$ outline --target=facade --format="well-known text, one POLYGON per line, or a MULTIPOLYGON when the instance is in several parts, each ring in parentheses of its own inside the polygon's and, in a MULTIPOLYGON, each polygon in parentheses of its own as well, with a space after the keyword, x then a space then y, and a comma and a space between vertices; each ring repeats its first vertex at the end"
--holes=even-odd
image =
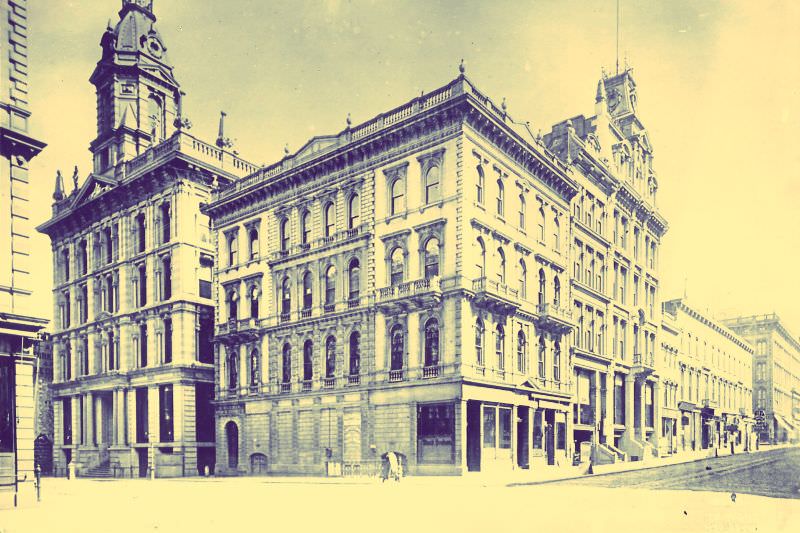
POLYGON ((47 323, 32 306, 33 283, 30 274, 30 243, 31 227, 28 204, 32 192, 28 170, 30 160, 41 152, 45 144, 31 135, 28 83, 28 53, 27 38, 29 30, 27 0, 8 0, 0 4, 0 73, 0 159, 0 506, 5 504, 7 495, 17 489, 17 479, 33 480, 34 460, 33 372, 34 362, 33 345, 38 333, 47 323))
POLYGON ((663 366, 667 369, 664 373, 663 383, 664 395, 661 399, 666 407, 662 421, 662 433, 668 445, 668 454, 719 448, 742 451, 754 446, 752 401, 753 393, 753 347, 745 340, 720 323, 714 321, 681 299, 663 302, 665 328, 662 346, 663 366))
POLYGON ((452 82, 369 121, 329 136, 315 137, 295 153, 219 191, 204 210, 211 218, 219 261, 216 272, 217 472, 224 474, 355 472, 369 468, 389 449, 402 453, 412 474, 445 474, 546 468, 578 461, 640 459, 657 454, 658 387, 655 359, 659 336, 657 253, 667 225, 655 208, 656 183, 649 140, 635 112, 635 84, 629 71, 599 81, 595 116, 560 123, 543 139, 517 129, 504 104, 497 106, 462 74, 452 82))
POLYGON ((33 392, 34 420, 33 432, 35 436, 34 445, 34 455, 35 463, 39 465, 42 475, 53 475, 53 453, 54 431, 53 406, 53 393, 52 389, 53 373, 52 341, 49 333, 42 332, 34 345, 35 362, 33 376, 34 388, 33 392))
POLYGON ((54 313, 57 318, 52 337, 54 365, 54 469, 61 475, 71 462, 80 473, 122 476, 167 476, 194 475, 213 465, 215 440, 211 402, 213 395, 213 309, 211 289, 213 254, 207 218, 198 210, 213 188, 256 169, 230 152, 222 128, 216 147, 191 136, 181 108, 182 94, 155 23, 151 1, 123 0, 116 27, 109 24, 100 41, 102 55, 90 79, 97 92, 97 136, 90 144, 94 170, 80 185, 76 167, 71 192, 67 195, 60 171, 56 178, 52 218, 37 228, 51 237, 54 262, 54 313))
POLYGON ((753 367, 753 409, 760 418, 757 428, 761 441, 774 443, 800 440, 800 341, 790 333, 777 314, 738 317, 725 321, 726 326, 750 342, 755 348, 753 367))

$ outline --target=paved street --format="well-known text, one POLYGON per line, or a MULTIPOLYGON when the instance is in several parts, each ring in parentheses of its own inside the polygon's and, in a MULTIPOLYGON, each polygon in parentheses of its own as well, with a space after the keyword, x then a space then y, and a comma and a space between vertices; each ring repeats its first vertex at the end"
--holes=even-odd
POLYGON ((696 463, 570 481, 508 487, 477 482, 475 478, 409 478, 398 484, 345 480, 251 478, 96 481, 45 479, 43 502, 36 504, 28 497, 20 509, 0 511, 0 533, 53 531, 64 532, 172 531, 297 530, 401 531, 413 528, 422 531, 489 531, 513 528, 517 531, 623 531, 653 527, 671 531, 796 531, 800 518, 800 503, 796 494, 800 450, 792 449, 700 461, 696 463), (780 499, 751 495, 746 492, 775 494, 780 499), (737 500, 731 499, 730 490, 737 490, 737 500))
POLYGON ((755 454, 741 454, 650 469, 591 477, 582 479, 559 482, 563 486, 627 487, 631 488, 717 491, 741 494, 749 494, 787 498, 800 498, 800 447, 773 450, 755 454))

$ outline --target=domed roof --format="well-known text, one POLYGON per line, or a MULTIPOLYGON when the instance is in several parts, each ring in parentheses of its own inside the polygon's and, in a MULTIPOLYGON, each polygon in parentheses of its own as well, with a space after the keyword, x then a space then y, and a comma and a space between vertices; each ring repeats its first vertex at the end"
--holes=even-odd
POLYGON ((152 11, 152 0, 123 0, 123 6, 119 13, 120 20, 113 29, 110 23, 101 41, 103 49, 103 59, 109 59, 121 55, 143 53, 160 63, 167 64, 166 49, 159 33, 155 26, 156 18, 152 11))

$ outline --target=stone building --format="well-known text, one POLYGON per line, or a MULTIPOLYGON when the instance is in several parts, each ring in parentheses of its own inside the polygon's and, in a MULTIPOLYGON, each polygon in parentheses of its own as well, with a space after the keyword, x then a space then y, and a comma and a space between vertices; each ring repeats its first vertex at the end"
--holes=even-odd
POLYGON ((33 432, 35 436, 34 445, 34 455, 35 463, 40 465, 42 475, 51 475, 53 471, 53 453, 54 431, 52 383, 53 375, 52 340, 50 334, 42 331, 34 346, 35 359, 33 376, 34 388, 33 394, 34 406, 34 425, 33 432))
POLYGON ((387 449, 403 453, 411 474, 443 474, 546 468, 573 463, 573 451, 605 461, 642 458, 657 453, 655 355, 659 330, 657 254, 667 224, 655 209, 656 182, 650 144, 635 111, 635 84, 629 71, 599 80, 595 117, 578 117, 556 126, 545 138, 534 138, 467 78, 462 74, 446 85, 365 122, 332 135, 313 138, 295 153, 219 191, 204 210, 212 219, 219 261, 214 284, 217 302, 217 471, 224 474, 353 472, 370 468, 387 449))
POLYGON ((724 321, 725 325, 750 342, 755 348, 753 367, 753 410, 757 412, 760 420, 757 428, 761 440, 765 442, 797 442, 800 438, 800 340, 792 335, 777 314, 768 314, 766 315, 743 316, 724 321))
POLYGON ((753 347, 745 340, 720 323, 690 305, 683 299, 664 301, 664 320, 671 322, 672 327, 664 331, 661 356, 665 367, 670 370, 663 373, 662 384, 664 390, 663 405, 667 407, 662 425, 665 430, 664 439, 669 442, 669 454, 716 448, 730 449, 731 440, 736 451, 748 449, 752 444, 753 416, 752 405, 753 383, 753 347))
POLYGON ((31 228, 29 202, 32 192, 28 169, 30 160, 41 152, 46 145, 31 134, 28 79, 29 68, 27 39, 29 32, 27 0, 8 0, 0 4, 0 73, 0 208, 0 507, 16 499, 17 479, 33 480, 34 457, 33 376, 34 358, 33 345, 38 333, 47 323, 32 306, 33 284, 30 274, 31 268, 30 245, 31 228))
POLYGON ((151 0, 123 0, 118 22, 105 30, 100 41, 101 56, 90 79, 97 93, 97 136, 90 144, 94 171, 80 184, 76 167, 71 192, 67 195, 62 174, 57 173, 52 218, 37 228, 51 237, 54 262, 54 314, 56 322, 52 336, 54 364, 55 469, 61 475, 71 461, 80 473, 122 476, 193 476, 215 461, 212 406, 214 372, 211 340, 213 333, 212 266, 214 259, 207 218, 198 211, 213 187, 254 171, 255 167, 231 153, 220 122, 220 136, 215 147, 191 135, 181 109, 181 91, 158 30, 151 0))

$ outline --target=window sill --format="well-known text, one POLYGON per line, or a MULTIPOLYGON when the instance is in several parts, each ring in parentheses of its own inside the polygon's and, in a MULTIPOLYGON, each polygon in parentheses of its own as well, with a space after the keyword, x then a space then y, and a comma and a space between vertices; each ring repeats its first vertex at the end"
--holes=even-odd
POLYGON ((403 211, 398 213, 387 216, 382 222, 387 223, 387 224, 393 220, 397 219, 401 219, 405 220, 407 217, 409 212, 407 209, 403 211))

